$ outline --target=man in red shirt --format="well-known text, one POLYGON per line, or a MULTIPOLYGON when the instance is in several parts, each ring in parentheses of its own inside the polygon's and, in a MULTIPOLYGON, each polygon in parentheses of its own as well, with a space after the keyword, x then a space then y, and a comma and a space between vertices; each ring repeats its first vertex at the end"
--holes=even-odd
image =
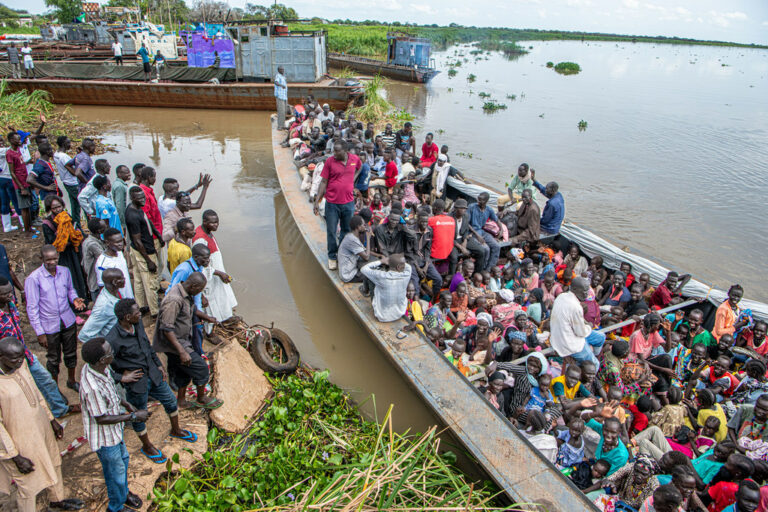
POLYGON ((150 222, 150 226, 153 234, 153 239, 156 252, 158 259, 158 272, 161 273, 166 269, 167 253, 163 248, 165 244, 162 238, 162 232, 163 226, 162 217, 159 210, 156 197, 152 187, 156 181, 156 172, 154 168, 147 166, 142 168, 140 175, 142 180, 139 185, 145 194, 146 201, 142 209, 150 222))
POLYGON ((666 280, 659 284, 659 285, 651 296, 649 302, 650 307, 664 308, 668 306, 673 296, 679 296, 683 287, 686 285, 691 278, 691 274, 685 274, 681 276, 676 271, 672 271, 668 273, 666 280))
POLYGON ((390 194, 392 193, 392 189, 397 183, 397 179, 399 172, 396 163, 393 158, 393 154, 390 150, 384 153, 383 159, 386 163, 385 172, 385 186, 387 187, 390 194))
POLYGON ((433 231, 433 239, 432 244, 431 257, 436 261, 444 260, 448 258, 454 246, 455 236, 455 219, 448 215, 444 214, 445 202, 441 199, 436 199, 432 205, 433 215, 429 220, 429 226, 433 231))
POLYGON ((354 186, 362 167, 361 160, 355 155, 347 152, 347 144, 343 141, 338 141, 333 148, 333 155, 325 161, 321 174, 322 178, 314 204, 314 214, 319 215, 321 202, 325 197, 325 218, 326 222, 328 263, 329 269, 333 270, 337 269, 337 254, 339 243, 349 231, 349 223, 354 211, 354 186), (339 239, 335 237, 340 224, 339 239))
POLYGON ((18 132, 14 131, 9 133, 7 137, 10 147, 6 152, 5 156, 16 193, 18 206, 21 211, 24 230, 27 234, 32 234, 31 208, 32 204, 32 198, 31 189, 27 182, 28 173, 26 164, 32 162, 25 162, 20 152, 21 140, 18 132))

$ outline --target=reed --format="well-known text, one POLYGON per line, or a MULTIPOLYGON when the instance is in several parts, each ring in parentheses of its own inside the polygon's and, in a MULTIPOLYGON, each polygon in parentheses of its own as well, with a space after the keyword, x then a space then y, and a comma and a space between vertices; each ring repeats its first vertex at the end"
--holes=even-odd
POLYGON ((46 91, 39 89, 29 92, 25 90, 12 93, 8 93, 8 87, 7 83, 4 79, 0 84, 0 125, 4 127, 11 126, 17 129, 25 129, 39 123, 38 119, 41 114, 47 116, 53 112, 54 106, 50 99, 50 94, 46 91))
POLYGON ((494 100, 484 102, 482 107, 484 112, 489 113, 495 112, 501 110, 507 109, 507 106, 505 104, 499 103, 494 100))
POLYGON ((555 71, 560 74, 567 75, 578 74, 581 70, 579 64, 572 62, 561 62, 554 66, 555 71))

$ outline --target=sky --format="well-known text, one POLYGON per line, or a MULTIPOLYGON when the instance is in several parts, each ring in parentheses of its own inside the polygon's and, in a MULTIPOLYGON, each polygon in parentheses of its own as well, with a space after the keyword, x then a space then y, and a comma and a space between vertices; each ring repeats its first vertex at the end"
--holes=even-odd
MULTIPOLYGON (((488 0, 471 2, 462 0, 283 0, 285 4, 296 9, 300 16, 358 20, 373 19, 389 22, 395 21, 445 25, 453 22, 465 25, 568 30, 654 36, 658 35, 764 44, 768 44, 768 0, 488 0)), ((24 8, 36 14, 45 11, 44 0, 4 0, 11 8, 24 8)), ((244 7, 247 0, 228 0, 233 7, 244 7)), ((265 3, 256 0, 251 3, 265 3)), ((191 6, 192 0, 186 0, 191 6)))

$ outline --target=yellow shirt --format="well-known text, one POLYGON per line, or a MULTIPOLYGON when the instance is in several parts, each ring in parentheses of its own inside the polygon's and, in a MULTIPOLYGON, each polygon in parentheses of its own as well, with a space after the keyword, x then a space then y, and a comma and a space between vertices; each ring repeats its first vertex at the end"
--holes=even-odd
POLYGON ((560 402, 555 393, 555 384, 561 384, 564 392, 564 396, 567 400, 571 400, 575 399, 576 395, 579 390, 581 386, 581 382, 577 382, 575 386, 571 388, 567 387, 565 375, 562 375, 552 380, 550 387, 552 394, 555 398, 555 402, 560 402))
POLYGON ((168 259, 169 269, 172 274, 177 266, 191 257, 191 248, 185 244, 179 242, 175 239, 172 239, 168 245, 168 259))

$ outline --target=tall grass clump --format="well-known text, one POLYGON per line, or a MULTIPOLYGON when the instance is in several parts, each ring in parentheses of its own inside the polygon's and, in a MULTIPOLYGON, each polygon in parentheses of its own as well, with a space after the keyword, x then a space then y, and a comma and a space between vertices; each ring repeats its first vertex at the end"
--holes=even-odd
POLYGON ((578 74, 581 70, 579 64, 572 62, 561 62, 554 66, 554 69, 557 73, 565 75, 578 74))
POLYGON ((48 116, 54 111, 54 104, 50 101, 51 97, 49 92, 39 89, 29 92, 25 90, 12 93, 8 92, 8 84, 4 79, 0 84, 0 125, 4 129, 10 125, 17 129, 27 129, 33 125, 39 124, 39 119, 40 114, 48 116))
POLYGON ((454 466, 456 455, 442 450, 435 426, 423 434, 399 434, 393 430, 392 405, 380 425, 363 418, 341 389, 329 382, 327 371, 311 373, 300 370, 308 376, 294 375, 272 381, 275 394, 269 407, 245 435, 230 436, 212 429, 208 436, 209 449, 201 463, 191 468, 179 467, 177 457, 169 461, 170 470, 154 490, 154 503, 158 512, 274 510, 481 510, 498 509, 497 492, 490 484, 472 483, 454 466))
POLYGON ((488 51, 498 51, 507 56, 528 54, 528 50, 513 41, 500 40, 496 39, 486 39, 477 43, 477 45, 480 49, 488 51))

